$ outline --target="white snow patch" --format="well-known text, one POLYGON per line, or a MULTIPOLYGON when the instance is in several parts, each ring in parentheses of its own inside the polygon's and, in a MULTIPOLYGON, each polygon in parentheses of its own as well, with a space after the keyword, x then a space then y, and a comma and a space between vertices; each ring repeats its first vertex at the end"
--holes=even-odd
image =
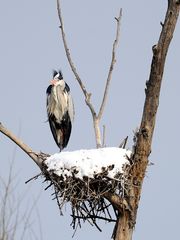
POLYGON ((125 149, 114 147, 107 148, 103 148, 86 150, 80 150, 69 152, 61 152, 50 156, 45 162, 48 168, 47 171, 52 171, 59 176, 61 176, 66 179, 66 177, 71 177, 74 175, 76 178, 83 179, 84 175, 86 177, 93 178, 94 174, 98 174, 103 172, 103 168, 107 168, 113 165, 113 169, 108 171, 108 177, 113 178, 115 177, 117 173, 123 173, 122 167, 125 163, 127 164, 129 163, 127 157, 131 157, 131 151, 125 149))

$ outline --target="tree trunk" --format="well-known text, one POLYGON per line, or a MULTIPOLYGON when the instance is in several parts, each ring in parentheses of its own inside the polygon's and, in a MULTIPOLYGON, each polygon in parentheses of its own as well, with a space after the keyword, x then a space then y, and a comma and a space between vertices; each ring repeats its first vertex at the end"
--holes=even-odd
POLYGON ((146 96, 142 118, 140 128, 136 135, 136 141, 133 154, 127 176, 127 182, 125 199, 127 204, 123 207, 119 205, 119 216, 120 216, 116 225, 115 233, 113 235, 115 240, 131 240, 133 231, 136 221, 137 211, 141 194, 142 186, 146 170, 148 163, 148 158, 151 152, 151 146, 154 129, 155 125, 156 115, 159 103, 160 92, 164 68, 166 57, 168 50, 170 42, 171 42, 179 14, 180 6, 180 1, 174 0, 169 0, 168 3, 167 13, 166 14, 164 24, 162 22, 162 30, 159 39, 158 43, 153 47, 153 55, 149 80, 146 84, 146 88, 145 90, 146 96))
POLYGON ((123 216, 118 219, 116 233, 115 240, 132 240, 132 237, 133 229, 129 227, 129 214, 126 210, 123 215, 123 216))

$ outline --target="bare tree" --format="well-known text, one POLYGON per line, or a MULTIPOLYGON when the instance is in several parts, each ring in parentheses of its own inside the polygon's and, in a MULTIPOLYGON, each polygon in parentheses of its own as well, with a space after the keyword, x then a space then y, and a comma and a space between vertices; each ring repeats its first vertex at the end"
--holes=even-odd
POLYGON ((33 226, 32 213, 35 212, 37 198, 30 207, 29 203, 25 210, 22 210, 22 205, 25 201, 25 193, 18 195, 16 191, 16 181, 17 175, 15 175, 13 170, 14 162, 13 160, 10 165, 9 172, 7 180, 1 177, 0 178, 0 239, 3 240, 23 239, 28 237, 28 239, 42 239, 42 236, 40 219, 37 214, 38 223, 39 231, 38 237, 35 231, 33 226))
MULTIPOLYGON (((135 135, 135 143, 133 147, 133 154, 129 160, 130 164, 126 171, 125 193, 122 197, 110 191, 104 192, 102 198, 108 200, 115 210, 117 216, 116 225, 114 230, 113 237, 116 240, 131 240, 132 238, 133 230, 135 226, 137 213, 141 191, 146 169, 148 164, 148 158, 151 152, 151 146, 155 124, 156 116, 158 108, 161 85, 165 62, 170 42, 171 42, 178 17, 180 8, 180 0, 169 0, 165 18, 160 35, 158 43, 153 46, 153 54, 149 79, 146 83, 146 87, 145 91, 146 95, 140 128, 135 135)), ((91 93, 88 93, 72 60, 69 48, 66 40, 63 19, 60 1, 57 0, 57 9, 60 23, 60 27, 66 55, 72 70, 80 86, 85 97, 85 101, 92 114, 97 148, 102 146, 102 141, 100 129, 100 122, 106 102, 108 94, 108 88, 111 80, 113 68, 116 61, 115 58, 116 50, 119 39, 120 23, 122 13, 121 9, 117 18, 116 17, 117 28, 115 40, 113 44, 111 64, 110 65, 102 102, 98 112, 96 112, 91 100, 91 93)), ((51 185, 55 185, 56 190, 58 186, 57 179, 48 174, 44 167, 44 159, 46 159, 49 154, 36 153, 15 136, 0 123, 0 131, 12 140, 28 154, 40 168, 45 175, 47 180, 51 180, 51 185)))

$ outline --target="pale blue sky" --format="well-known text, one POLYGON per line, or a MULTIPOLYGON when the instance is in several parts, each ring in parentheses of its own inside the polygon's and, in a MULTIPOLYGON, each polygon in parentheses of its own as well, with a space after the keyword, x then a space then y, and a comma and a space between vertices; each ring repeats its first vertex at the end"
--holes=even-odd
MULTIPOLYGON (((117 146, 127 134, 130 139, 128 146, 130 149, 132 145, 133 130, 139 125, 144 101, 144 94, 145 82, 148 78, 152 54, 152 46, 157 42, 161 28, 159 21, 163 21, 166 9, 167 1, 159 0, 146 1, 96 0, 87 1, 79 0, 74 1, 66 0, 62 1, 66 35, 73 59, 82 78, 89 92, 92 92, 92 100, 97 110, 101 101, 102 95, 110 61, 112 45, 114 39, 116 26, 114 18, 118 13, 120 7, 123 8, 120 43, 117 55, 117 61, 111 85, 109 98, 102 121, 106 126, 106 146, 117 146)), ((0 27, 1 31, 0 48, 1 83, 0 106, 0 121, 17 135, 34 150, 54 153, 58 150, 50 131, 47 121, 45 104, 46 100, 45 92, 51 78, 52 69, 61 68, 65 79, 70 85, 75 104, 76 115, 71 138, 67 150, 72 150, 95 147, 91 116, 89 110, 84 103, 84 98, 67 62, 64 51, 60 34, 56 6, 56 1, 33 0, 29 1, 18 0, 14 1, 4 1, 0 0, 0 27)), ((179 133, 180 111, 179 107, 180 71, 179 65, 180 59, 179 43, 180 39, 180 25, 178 21, 177 26, 167 59, 156 126, 150 160, 155 164, 148 168, 143 189, 134 236, 133 240, 170 239, 177 239, 179 235, 179 211, 180 194, 178 190, 180 186, 179 175, 180 164, 178 151, 179 147, 179 133)), ((46 185, 40 180, 24 185, 26 180, 39 172, 35 164, 19 149, 15 150, 15 170, 18 174, 17 178, 18 184, 16 191, 17 195, 28 191, 23 208, 30 204, 41 192, 37 205, 42 224, 43 240, 71 239, 73 232, 70 226, 69 208, 67 207, 63 217, 59 216, 58 208, 55 201, 50 200, 52 191, 43 192, 46 185)), ((99 233, 94 227, 84 224, 77 232, 74 239, 79 240, 101 239, 106 240, 110 239, 113 224, 101 224, 103 232, 99 233)), ((5 136, 0 135, 1 166, 0 176, 7 177, 9 163, 12 159, 15 146, 5 136)), ((37 230, 37 215, 33 214, 33 228, 37 230)))

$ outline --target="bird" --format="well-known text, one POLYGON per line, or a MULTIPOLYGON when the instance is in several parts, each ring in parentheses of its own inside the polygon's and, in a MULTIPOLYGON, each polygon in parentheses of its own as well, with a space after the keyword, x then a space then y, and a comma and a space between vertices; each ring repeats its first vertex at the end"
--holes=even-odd
POLYGON ((53 78, 50 82, 50 84, 46 90, 47 100, 46 104, 48 119, 51 131, 55 141, 61 152, 67 145, 68 144, 71 133, 72 125, 74 118, 74 106, 70 91, 70 88, 66 82, 64 81, 62 72, 60 71, 55 71, 54 69, 53 74, 53 78))

